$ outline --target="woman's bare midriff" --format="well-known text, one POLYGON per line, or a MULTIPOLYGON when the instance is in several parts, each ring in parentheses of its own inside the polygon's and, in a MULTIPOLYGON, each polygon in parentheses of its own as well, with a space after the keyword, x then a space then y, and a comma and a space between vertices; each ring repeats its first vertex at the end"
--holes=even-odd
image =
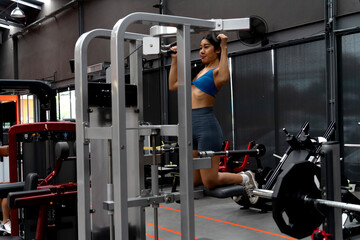
POLYGON ((195 86, 193 85, 191 86, 192 88, 192 109, 202 108, 207 107, 213 107, 215 99, 215 98, 208 94, 202 91, 195 86))

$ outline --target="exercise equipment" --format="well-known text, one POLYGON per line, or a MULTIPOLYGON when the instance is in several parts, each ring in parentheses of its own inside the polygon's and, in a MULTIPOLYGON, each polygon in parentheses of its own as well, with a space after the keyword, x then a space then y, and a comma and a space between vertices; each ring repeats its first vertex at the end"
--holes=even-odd
POLYGON ((323 219, 322 215, 316 210, 314 206, 309 204, 311 201, 304 200, 306 199, 321 198, 321 192, 315 182, 314 177, 320 178, 320 169, 315 165, 309 162, 299 162, 286 170, 279 176, 275 186, 274 191, 268 190, 254 189, 254 193, 255 195, 272 199, 272 205, 273 217, 279 228, 283 232, 291 236, 298 238, 302 238, 311 235, 313 231, 322 223, 323 219), (284 219, 288 217, 288 221, 284 219))
MULTIPOLYGON (((57 191, 61 195, 61 184, 72 183, 76 185, 76 177, 75 173, 76 169, 74 158, 67 158, 71 161, 61 161, 55 157, 57 156, 61 158, 67 155, 67 151, 71 152, 71 157, 74 149, 73 147, 75 138, 75 123, 61 122, 43 122, 36 123, 17 125, 12 126, 9 130, 9 159, 10 179, 11 185, 23 182, 26 176, 30 173, 36 173, 41 180, 40 184, 48 187, 50 183, 54 185, 52 194, 57 191), (60 171, 61 166, 65 167, 67 171, 60 171)), ((14 207, 11 211, 11 227, 13 236, 19 236, 19 220, 24 223, 25 228, 20 232, 24 231, 26 238, 34 238, 35 234, 33 227, 37 225, 37 219, 38 210, 35 208, 27 208, 25 211, 25 219, 18 219, 18 209, 14 207)), ((57 213, 56 217, 58 225, 62 222, 72 223, 67 227, 56 229, 56 235, 73 239, 76 234, 76 202, 71 204, 67 204, 65 208, 56 210, 52 209, 57 213)), ((25 201, 26 204, 30 203, 25 201)))
MULTIPOLYGON (((307 160, 311 157, 311 161, 315 163, 319 158, 319 154, 322 144, 321 142, 317 141, 311 137, 309 133, 310 127, 309 122, 305 121, 302 126, 298 133, 295 136, 287 132, 285 128, 283 130, 286 135, 286 141, 289 145, 272 174, 266 179, 266 184, 263 188, 268 190, 272 189, 278 177, 283 170, 286 169, 289 164, 299 161, 303 161, 307 160), (291 157, 288 156, 291 154, 291 157)), ((326 141, 331 139, 335 131, 335 123, 336 122, 332 121, 327 128, 324 133, 322 137, 326 141)))
POLYGON ((51 87, 51 86, 46 83, 42 81, 36 80, 10 80, 0 79, 0 91, 4 92, 5 91, 11 91, 15 90, 20 91, 27 90, 31 93, 36 95, 38 97, 40 110, 39 113, 39 121, 44 122, 48 120, 53 121, 57 121, 56 114, 56 104, 55 93, 51 87), (49 119, 46 118, 47 111, 49 111, 49 119))
MULTIPOLYGON (((52 239, 57 238, 56 232, 63 228, 69 228, 69 226, 65 226, 60 220, 61 217, 67 215, 71 206, 76 207, 75 201, 77 196, 76 183, 56 184, 48 184, 57 176, 60 171, 62 163, 69 157, 69 147, 67 142, 58 142, 55 144, 56 164, 55 169, 44 179, 39 179, 38 173, 31 173, 27 174, 24 182, 21 182, 5 184, 0 184, 0 197, 7 197, 10 209, 17 209, 22 208, 31 209, 30 212, 25 211, 25 218, 30 217, 29 214, 37 215, 36 232, 34 236, 36 240, 52 239), (52 221, 49 223, 51 227, 48 226, 48 221, 52 221), (47 214, 51 213, 51 217, 47 214)), ((26 238, 31 238, 32 233, 26 232, 20 235, 26 238)), ((18 228, 12 228, 12 236, 18 236, 18 228)), ((19 222, 18 215, 11 216, 11 221, 19 222)), ((33 227, 25 226, 26 231, 31 231, 33 227)), ((76 239, 69 236, 71 235, 66 234, 64 235, 69 239, 76 239)), ((25 225, 30 223, 20 221, 25 225)), ((72 211, 76 211, 75 207, 72 211)), ((76 228, 76 225, 72 226, 76 228)))
MULTIPOLYGON (((183 17, 145 13, 133 13, 119 20, 112 30, 96 29, 82 35, 78 40, 75 47, 75 84, 77 127, 76 137, 77 151, 78 205, 78 219, 79 223, 78 236, 79 240, 96 239, 102 239, 108 234, 111 239, 145 239, 145 221, 144 208, 151 203, 154 208, 155 215, 157 205, 164 202, 171 202, 179 197, 181 201, 181 239, 194 239, 194 208, 193 169, 210 167, 211 158, 201 158, 189 161, 192 157, 191 100, 190 92, 191 82, 184 80, 191 79, 190 34, 194 32, 233 31, 249 29, 249 19, 224 19, 207 20, 183 17), (141 46, 145 37, 157 37, 141 34, 125 32, 131 23, 139 23, 152 26, 159 24, 159 28, 152 28, 156 31, 172 26, 172 34, 176 34, 179 84, 178 93, 178 118, 179 124, 167 125, 138 125, 142 120, 143 109, 142 62, 142 54, 136 50, 141 46), (178 137, 179 149, 180 182, 181 188, 179 193, 159 193, 157 186, 152 185, 152 189, 144 189, 143 156, 143 139, 148 136, 178 137), (108 71, 109 81, 111 75, 111 109, 89 107, 88 102, 87 49, 91 41, 96 38, 111 38, 111 67, 108 71), (126 107, 125 100, 127 93, 125 86, 124 52, 125 46, 129 46, 129 63, 130 83, 137 86, 137 106, 126 107), (96 159, 94 155, 97 150, 101 150, 96 159), (104 182, 98 181, 97 174, 99 174, 104 182), (91 141, 91 165, 89 159, 91 141)), ((159 178, 156 174, 157 165, 152 162, 152 182, 159 178)), ((156 149, 153 153, 154 162, 156 162, 156 149)), ((155 223, 155 238, 157 238, 157 227, 155 223)), ((151 44, 142 46, 148 48, 152 48, 151 44)))
MULTIPOLYGON (((177 54, 177 51, 174 51, 170 50, 170 48, 177 45, 177 41, 173 42, 167 45, 161 45, 161 53, 163 53, 169 56, 172 54, 177 54)), ((214 42, 216 42, 216 43, 220 41, 220 40, 217 36, 218 34, 214 32, 211 32, 211 37, 214 42)))
POLYGON ((170 48, 177 45, 177 44, 176 40, 175 42, 173 42, 167 45, 161 45, 161 53, 163 53, 169 56, 172 54, 176 54, 177 52, 178 51, 174 51, 170 50, 170 48))
MULTIPOLYGON (((223 156, 220 158, 219 171, 220 172, 231 172, 236 173, 240 172, 246 168, 246 167, 249 163, 249 155, 245 155, 244 159, 243 159, 242 163, 240 162, 239 157, 223 156)), ((226 141, 224 145, 224 151, 229 150, 230 150, 230 142, 226 141)), ((247 150, 251 149, 255 144, 252 140, 248 145, 247 150)), ((258 158, 257 159, 258 167, 260 167, 259 164, 260 162, 258 158)))
MULTIPOLYGON (((254 171, 256 174, 256 180, 261 187, 264 183, 264 176, 267 173, 264 174, 260 159, 261 156, 265 155, 266 149, 263 144, 256 144, 253 141, 248 143, 248 149, 242 150, 228 150, 213 152, 215 151, 200 151, 198 154, 200 158, 210 157, 217 156, 224 156, 224 166, 219 166, 219 172, 222 171, 234 172, 236 173, 244 170, 248 163, 249 157, 255 157, 257 162, 257 167, 254 171), (241 157, 245 157, 243 161, 235 160, 241 157)), ((235 196, 241 196, 239 200, 235 201, 237 204, 243 206, 243 208, 256 208, 261 210, 261 212, 266 212, 271 209, 267 203, 269 201, 260 199, 256 204, 251 204, 248 198, 248 196, 243 186, 241 185, 226 185, 228 186, 223 186, 212 189, 208 189, 204 187, 201 188, 204 190, 204 195, 219 198, 232 198, 235 196)), ((225 148, 226 150, 226 143, 225 148)))
MULTIPOLYGON (((279 175, 273 191, 264 189, 254 189, 253 194, 260 197, 272 199, 272 207, 273 217, 277 225, 282 232, 296 238, 303 238, 312 235, 314 231, 325 221, 328 223, 326 225, 328 234, 335 236, 334 239, 342 239, 341 226, 341 214, 332 213, 333 210, 325 207, 344 209, 348 211, 360 212, 360 204, 345 203, 321 198, 326 195, 329 198, 336 198, 336 193, 332 193, 331 185, 335 186, 337 192, 340 192, 340 186, 335 183, 339 181, 339 177, 332 174, 333 170, 335 172, 340 170, 327 166, 322 166, 322 168, 311 162, 307 161, 293 163, 279 175), (323 191, 325 185, 326 193, 325 195, 323 191)), ((331 165, 333 158, 328 158, 321 163, 326 161, 326 165, 331 165)), ((326 153, 322 152, 322 157, 326 157, 326 153)))
POLYGON ((254 157, 258 157, 262 156, 266 153, 266 149, 264 145, 260 144, 256 144, 252 149, 242 150, 234 150, 216 151, 218 152, 210 151, 199 151, 198 155, 202 158, 203 157, 223 156, 244 156, 248 155, 254 157))

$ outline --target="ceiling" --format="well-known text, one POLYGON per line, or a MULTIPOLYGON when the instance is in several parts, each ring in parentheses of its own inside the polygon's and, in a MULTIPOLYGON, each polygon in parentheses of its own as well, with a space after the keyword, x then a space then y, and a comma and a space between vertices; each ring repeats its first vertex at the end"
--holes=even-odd
POLYGON ((44 1, 36 0, 0 0, 0 31, 3 31, 8 30, 8 26, 14 26, 22 28, 30 24, 36 20, 38 15, 40 12, 44 3, 42 2, 44 1), (19 8, 24 12, 26 17, 21 19, 11 17, 10 15, 13 9, 16 8, 16 7, 18 3, 19 8))

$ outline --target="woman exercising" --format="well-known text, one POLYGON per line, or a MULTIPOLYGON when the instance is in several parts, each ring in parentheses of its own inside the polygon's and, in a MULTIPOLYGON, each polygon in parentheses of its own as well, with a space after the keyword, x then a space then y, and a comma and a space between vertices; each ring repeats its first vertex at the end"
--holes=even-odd
MULTIPOLYGON (((229 80, 229 72, 227 52, 227 43, 228 37, 223 34, 219 34, 215 40, 210 33, 200 41, 200 55, 202 62, 205 66, 192 81, 191 91, 192 99, 192 120, 193 142, 193 156, 195 159, 198 155, 198 151, 221 151, 222 143, 222 130, 214 114, 213 109, 215 98, 218 92, 229 80)), ((251 194, 253 189, 258 187, 253 173, 250 171, 242 172, 238 174, 233 173, 219 172, 219 168, 220 156, 216 156, 212 158, 212 169, 206 169, 194 170, 194 187, 203 184, 206 188, 210 189, 224 185, 237 184, 242 184, 248 194, 250 203, 255 204, 259 198, 251 194)), ((178 89, 177 72, 177 54, 176 56, 177 47, 175 46, 170 49, 173 53, 171 54, 172 60, 169 76, 169 90, 173 91, 178 89)), ((233 199, 237 202, 237 196, 233 199)))

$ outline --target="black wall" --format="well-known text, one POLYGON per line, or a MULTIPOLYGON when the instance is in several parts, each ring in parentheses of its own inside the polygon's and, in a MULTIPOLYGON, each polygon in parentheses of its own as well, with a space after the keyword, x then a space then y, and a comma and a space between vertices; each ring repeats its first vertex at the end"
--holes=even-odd
MULTIPOLYGON (((71 84, 73 77, 69 65, 69 59, 73 58, 74 47, 79 34, 79 15, 78 8, 76 5, 65 10, 54 18, 45 21, 39 26, 32 29, 28 32, 18 36, 18 49, 19 79, 44 79, 58 83, 53 85, 58 88, 62 83, 71 84)), ((208 0, 192 1, 188 0, 180 1, 167 0, 167 8, 163 10, 168 14, 175 15, 208 19, 215 18, 230 18, 247 17, 253 15, 261 16, 267 22, 269 31, 273 33, 318 22, 324 20, 324 1, 316 1, 310 0, 298 1, 276 0, 264 1, 258 0, 222 1, 208 0)), ((83 28, 85 32, 97 28, 111 29, 119 19, 133 12, 143 12, 158 13, 159 9, 152 7, 160 1, 154 0, 125 0, 121 1, 115 0, 83 0, 84 24, 83 28)), ((3 33, 6 40, 0 45, 0 78, 14 78, 13 53, 13 48, 11 36, 20 30, 13 29, 3 33)), ((91 44, 89 54, 89 65, 110 59, 109 47, 106 41, 91 44)), ((360 3, 356 0, 349 0, 345 1, 337 1, 339 16, 343 16, 356 13, 360 10, 360 3)), ((61 0, 49 0, 44 5, 43 9, 39 14, 39 19, 61 7, 71 1, 61 0)), ((133 25, 128 31, 139 30, 148 34, 148 28, 140 25, 133 25)), ((193 48, 197 48, 200 36, 194 36, 193 48)), ((235 35, 229 33, 232 42, 236 40, 235 35)), ((292 39, 290 32, 287 39, 292 39)))
POLYGON ((360 181, 359 171, 360 172, 360 147, 347 147, 347 144, 360 144, 360 104, 359 106, 360 98, 359 92, 360 90, 360 84, 359 80, 360 76, 360 33, 346 35, 341 36, 340 47, 342 53, 339 58, 340 66, 340 84, 339 88, 343 94, 341 96, 340 121, 341 119, 343 125, 341 139, 345 145, 344 150, 344 170, 346 175, 351 179, 358 181, 360 181))
MULTIPOLYGON (((226 1, 204 0, 192 1, 188 0, 180 1, 167 0, 167 8, 163 10, 168 14, 208 19, 213 18, 235 18, 256 15, 261 16, 267 23, 269 30, 269 48, 242 46, 234 33, 228 33, 230 39, 229 50, 232 54, 232 85, 226 85, 217 97, 215 110, 223 129, 225 139, 233 139, 237 148, 245 148, 248 141, 254 140, 267 146, 268 153, 265 159, 270 166, 275 163, 272 153, 282 154, 286 146, 281 128, 285 127, 292 133, 297 132, 304 121, 309 121, 312 135, 321 135, 327 126, 329 109, 325 65, 326 47, 323 39, 309 42, 301 39, 324 33, 324 1, 306 0, 302 1, 274 0, 265 1, 257 0, 236 0, 226 1), (299 43, 284 46, 280 44, 298 38, 299 43), (233 102, 234 116, 230 109, 233 102), (232 126, 232 117, 234 117, 234 130, 232 126)), ((43 79, 51 81, 54 88, 66 87, 74 82, 74 74, 70 71, 69 60, 74 58, 74 47, 79 35, 79 16, 78 7, 74 6, 26 33, 18 36, 17 43, 18 55, 14 57, 14 42, 8 37, 19 30, 10 30, 0 46, 0 78, 13 78, 17 61, 20 79, 43 79)), ((341 37, 339 65, 339 115, 343 114, 344 129, 340 124, 345 136, 338 136, 342 142, 358 143, 356 126, 346 125, 357 121, 358 100, 357 95, 359 72, 359 38, 357 34, 341 37)), ((159 0, 101 0, 84 0, 83 4, 84 10, 84 31, 100 28, 111 29, 119 19, 133 12, 143 12, 158 13, 159 9, 153 7, 159 0)), ((149 100, 144 107, 146 120, 158 124, 161 118, 160 99, 160 70, 156 69, 144 73, 144 98, 149 100)), ((358 26, 360 4, 358 0, 337 1, 339 27, 353 28, 358 26)), ((88 59, 89 65, 110 60, 109 40, 97 40, 90 44, 88 59)), ((64 0, 52 0, 45 3, 43 11, 39 15, 39 19, 70 1, 64 0)), ((176 93, 169 92, 169 123, 177 123, 176 93)), ((148 33, 148 27, 139 24, 130 26, 129 31, 148 33)), ((203 35, 192 36, 192 48, 196 59, 199 40, 203 35)), ((356 149, 345 149, 345 157, 351 155, 357 157, 356 149)), ((359 178, 355 174, 349 173, 353 179, 359 178)))

